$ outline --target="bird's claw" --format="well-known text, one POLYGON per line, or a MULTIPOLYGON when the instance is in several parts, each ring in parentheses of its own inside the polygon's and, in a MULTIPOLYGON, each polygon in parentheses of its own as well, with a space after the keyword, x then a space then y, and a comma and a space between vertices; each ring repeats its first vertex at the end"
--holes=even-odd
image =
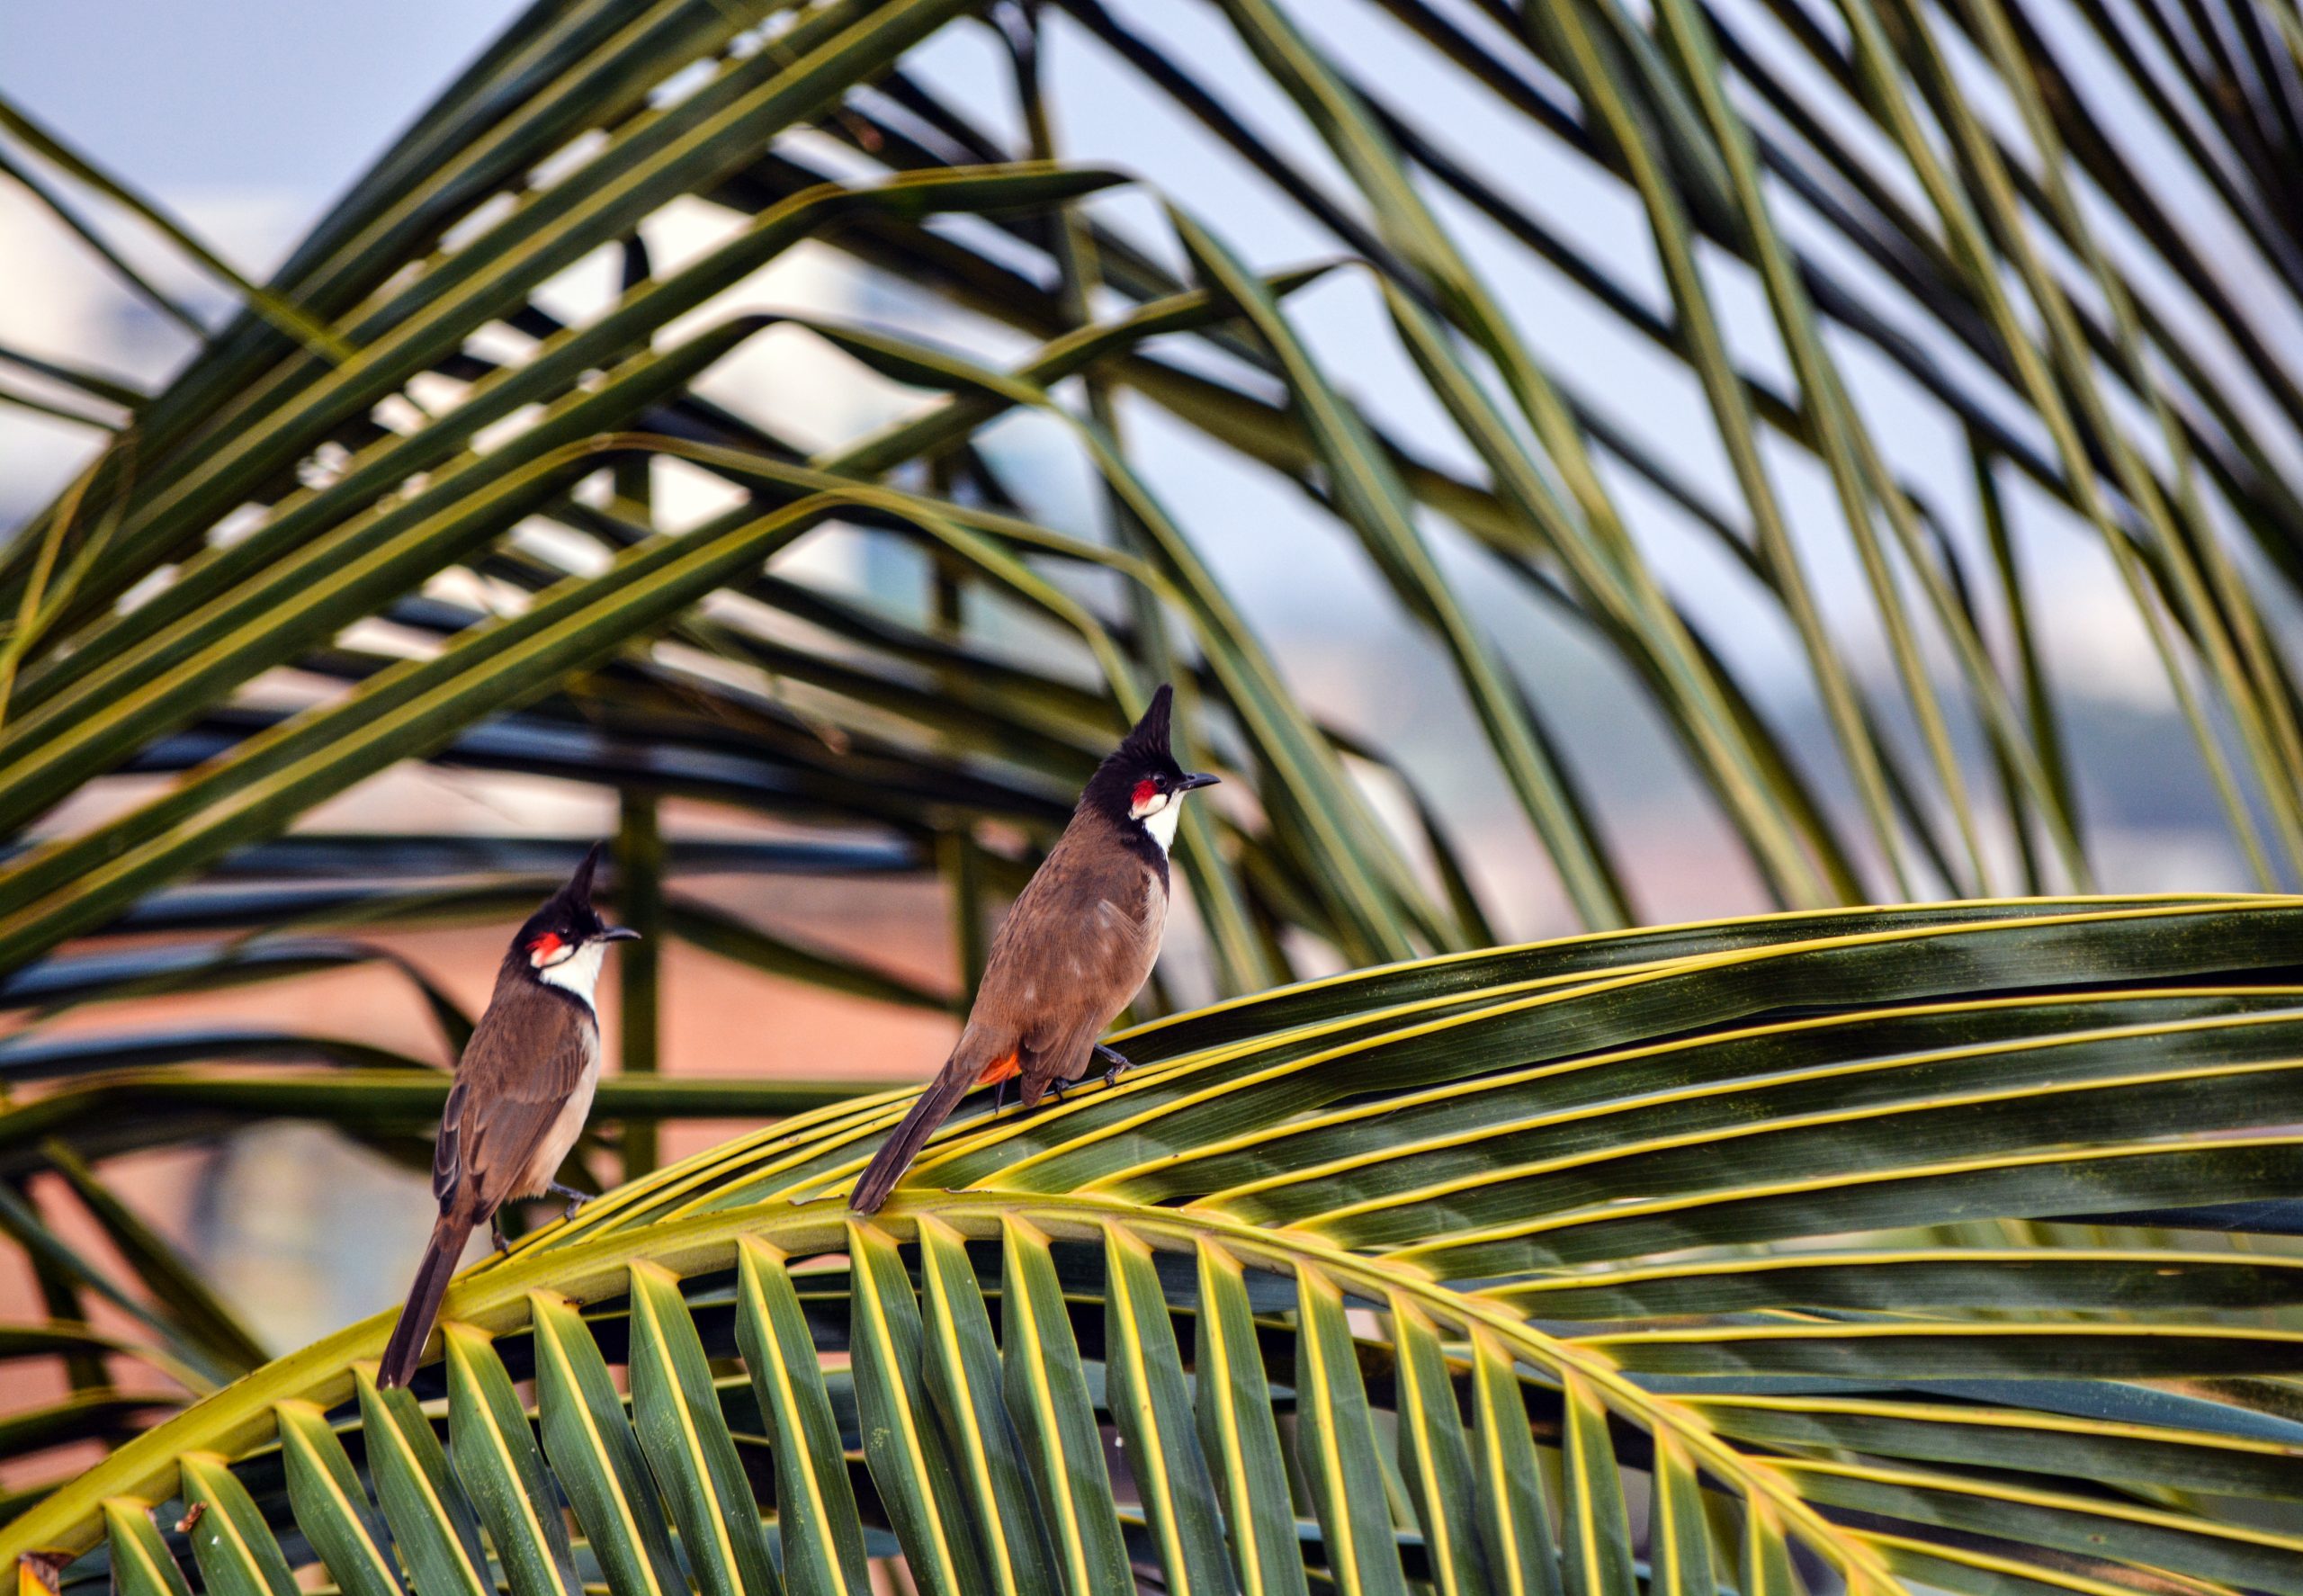
POLYGON ((508 1256, 511 1247, 501 1228, 500 1216, 491 1215, 490 1219, 491 1238, 495 1251, 500 1256, 508 1256))
POLYGON ((1093 1048, 1094 1055, 1107 1064, 1102 1079, 1107 1088, 1115 1085, 1119 1073, 1134 1067, 1132 1062, 1109 1046, 1098 1044, 1093 1048))
POLYGON ((547 1185, 546 1194, 567 1198, 567 1205, 563 1211, 563 1219, 571 1219, 582 1206, 591 1199, 592 1195, 555 1181, 547 1185))

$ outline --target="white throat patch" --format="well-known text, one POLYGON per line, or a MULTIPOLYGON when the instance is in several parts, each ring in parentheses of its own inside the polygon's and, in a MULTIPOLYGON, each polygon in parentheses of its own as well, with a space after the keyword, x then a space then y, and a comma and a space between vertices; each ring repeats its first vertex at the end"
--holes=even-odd
POLYGON ((541 980, 570 991, 590 1006, 608 944, 603 940, 594 940, 580 945, 570 954, 557 962, 540 968, 537 973, 541 980))
POLYGON ((1164 853, 1170 851, 1179 821, 1183 797, 1179 794, 1169 797, 1159 808, 1143 818, 1141 823, 1164 853))

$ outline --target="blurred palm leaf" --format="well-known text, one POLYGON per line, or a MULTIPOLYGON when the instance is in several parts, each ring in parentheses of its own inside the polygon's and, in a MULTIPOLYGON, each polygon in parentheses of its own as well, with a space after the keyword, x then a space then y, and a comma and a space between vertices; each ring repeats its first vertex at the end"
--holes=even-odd
POLYGON ((2303 1267, 2294 1253, 2303 905, 2290 900, 2095 900, 1788 917, 1514 947, 1368 971, 1153 1023, 1125 1036, 1136 1071, 1030 1116, 976 1108, 948 1125, 876 1221, 845 1215, 846 1186, 904 1104, 897 1094, 815 1111, 626 1186, 452 1287, 442 1353, 408 1392, 378 1393, 369 1371, 390 1322, 381 1315, 260 1371, 138 1439, 9 1525, 0 1548, 42 1552, 66 1593, 108 1576, 132 1589, 374 1586, 556 1589, 863 1592, 870 1561, 900 1556, 921 1592, 1212 1590, 1949 1590, 2293 1589, 2303 1583, 2303 1436, 2292 1416, 2303 1267))
MULTIPOLYGON (((1311 489, 1435 633, 1576 914, 1598 926, 1635 915, 1579 773, 1429 547, 1419 500, 1625 659, 1779 898, 1805 904, 2090 880, 2095 869, 2003 503, 2007 466, 2091 522, 2165 661, 2240 849, 2272 885, 2303 857, 2303 756, 2289 669, 2246 573, 2258 555, 2290 580, 2299 506, 2281 474, 2298 390, 2251 319, 2019 13, 1980 0, 1947 20, 1849 0, 1843 43, 1795 7, 1749 16, 1662 6, 1646 24, 1605 3, 1458 16, 1404 0, 1373 5, 1480 93, 1630 187, 1649 218, 1671 307, 1655 311, 1268 0, 1215 7, 1358 191, 1340 198, 1098 0, 1060 7, 1373 266, 1399 339, 1489 479, 1456 481, 1408 454, 1329 375, 1285 306, 1304 274, 1259 280, 1200 220, 1172 219, 1201 287, 1157 265, 1165 247, 1073 202, 1112 179, 1008 162, 1056 156, 1035 7, 995 12, 1017 59, 1029 147, 1012 148, 904 69, 904 53, 967 9, 950 1, 788 8, 664 3, 631 17, 597 6, 536 6, 349 192, 259 299, 135 414, 121 442, 16 542, 0 584, 13 606, 0 819, 20 826, 106 771, 206 760, 171 796, 0 874, 0 955, 21 962, 399 757, 479 738, 513 705, 566 737, 580 723, 694 775, 650 783, 816 819, 946 833, 990 817, 1042 825, 1112 719, 1070 669, 1019 669, 963 632, 857 611, 756 569, 827 522, 932 546, 939 581, 1008 594, 1077 636, 1125 709, 1187 633, 1222 753, 1267 780, 1265 830, 1202 816, 1187 857, 1223 986, 1248 990, 1292 962, 1276 926, 1307 929, 1356 959, 1469 944, 1477 906, 1451 901, 1373 812, 1114 431, 1108 394, 1129 389, 1311 489), (694 390, 698 378, 778 318, 664 332, 805 239, 1048 343, 1003 371, 880 333, 814 323, 842 352, 946 400, 817 461, 694 390), (1686 363, 1712 408, 1740 513, 1602 415, 1545 356, 1439 209, 1468 205, 1686 363), (1653 558, 1613 485, 1625 468, 1659 486, 1722 543, 1797 641, 1837 758, 1791 751, 1653 558), (1973 440, 1980 501, 1958 511, 1910 488, 1837 363, 1847 335, 1899 363, 1973 440), (1107 542, 1057 534, 1019 514, 977 440, 1017 405, 1063 418, 1110 492, 1107 542), (1770 453, 1783 441, 1816 456, 1893 670, 1875 682, 1849 663, 1865 627, 1822 611, 1822 526, 1792 527, 1770 453), (1698 250, 1717 245, 1757 272, 1799 397, 1740 369, 1698 250), (650 458, 720 475, 751 500, 675 553, 650 523, 650 458), (224 713, 251 681, 299 662, 358 683, 273 730, 224 713), (741 219, 714 248, 659 274, 644 243, 651 219, 686 195, 741 219), (536 294, 598 249, 621 249, 626 291, 591 320, 563 326, 536 294), (399 662, 329 646, 378 614, 435 633, 437 658, 399 662), (1947 62, 1958 49, 1996 65, 2024 142, 1971 111, 1947 62), (1059 579, 1081 560, 1114 567, 1147 591, 1122 625, 1059 579), (491 579, 507 613, 493 616, 410 596, 459 565, 491 579), (704 749, 738 739, 761 764, 739 792, 703 776, 704 749), (503 539, 534 516, 621 557, 607 572, 567 543, 503 539), (2184 297, 2231 345, 2183 342, 2157 296, 2184 297), (2145 291, 2111 248, 2132 231, 2168 256, 2145 291), (1870 266, 1835 277, 1804 240, 1820 229, 1870 266), (1759 39, 1823 68, 1803 101, 1759 39), (347 462, 309 489, 293 472, 332 446, 347 462), (691 643, 717 657, 705 672, 638 638, 691 643), (1094 403, 1068 409, 1050 390, 1084 372, 1094 403), (926 463, 931 492, 892 490, 888 474, 926 463), (1882 274, 1922 337, 1876 308, 1882 274), (982 215, 990 231, 931 228, 936 213, 982 215), (1824 136, 1848 115, 1876 124, 1869 139, 1824 136), (378 408, 422 376, 426 408, 378 408), (577 489, 614 464, 608 504, 577 489), (715 587, 748 601, 694 611, 715 587), (533 341, 512 359, 489 327, 533 341), (2080 204, 2081 173, 2111 214, 2080 204)), ((2294 256, 2272 189, 2296 123, 2288 40, 2253 14, 2181 61, 2227 126, 2173 117, 2244 232, 2274 263, 2294 256)), ((182 229, 14 112, 25 158, 182 229)), ((2129 21, 2087 12, 2118 63, 2135 68, 2129 21)), ((537 742, 490 762, 551 767, 537 742)), ((2149 72, 2127 89, 2172 105, 2149 72)))

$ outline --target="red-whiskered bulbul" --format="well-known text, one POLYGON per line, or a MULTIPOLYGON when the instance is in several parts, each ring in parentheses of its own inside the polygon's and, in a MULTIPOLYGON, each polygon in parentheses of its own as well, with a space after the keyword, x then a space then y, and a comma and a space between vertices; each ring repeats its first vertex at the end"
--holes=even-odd
POLYGON ((505 1248, 498 1212, 506 1202, 555 1194, 569 1198, 570 1215, 586 1196, 557 1183, 557 1173, 585 1126, 602 1063, 594 992, 608 944, 639 933, 604 923, 590 902, 593 876, 605 845, 595 844, 568 882, 522 926, 502 961, 491 998, 456 1066, 435 1152, 433 1188, 441 1214, 381 1364, 380 1385, 405 1385, 417 1366, 448 1284, 472 1230, 486 1221, 500 1251, 505 1248))
POLYGON ((850 1206, 858 1213, 876 1212, 931 1134, 972 1086, 1017 1080, 1025 1107, 1084 1076, 1093 1057, 1105 1063, 1107 1083, 1128 1062, 1097 1040, 1140 991, 1159 956, 1169 898, 1169 855, 1186 794, 1219 778, 1183 773, 1169 752, 1170 687, 1162 684, 1139 722, 1089 780, 1064 831, 1017 901, 991 944, 983 977, 962 1036, 944 1067, 882 1146, 854 1187, 850 1206))

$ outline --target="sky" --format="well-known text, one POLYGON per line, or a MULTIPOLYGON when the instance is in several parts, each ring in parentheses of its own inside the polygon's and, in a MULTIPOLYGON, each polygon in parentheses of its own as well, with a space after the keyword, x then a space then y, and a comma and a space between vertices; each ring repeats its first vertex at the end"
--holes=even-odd
POLYGON ((397 0, 390 5, 314 4, 308 0, 231 0, 228 4, 186 5, 158 0, 112 0, 101 6, 15 4, 0 13, 0 93, 68 137, 100 163, 155 190, 180 196, 205 190, 292 196, 313 212, 348 181, 520 8, 511 0, 397 0))

